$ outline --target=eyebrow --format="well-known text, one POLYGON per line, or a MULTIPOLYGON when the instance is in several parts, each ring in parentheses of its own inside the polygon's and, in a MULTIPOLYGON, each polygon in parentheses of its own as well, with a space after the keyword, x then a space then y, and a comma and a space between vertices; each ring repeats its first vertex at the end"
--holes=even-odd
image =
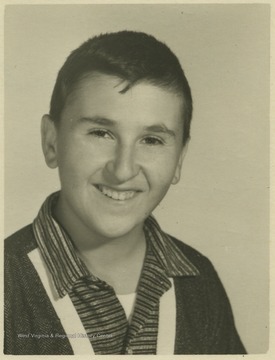
POLYGON ((157 125, 153 125, 143 128, 147 131, 149 131, 157 133, 168 134, 169 136, 176 137, 176 135, 175 131, 172 130, 167 128, 164 124, 155 124, 157 125))
POLYGON ((104 125, 106 126, 115 125, 116 123, 115 121, 104 117, 96 116, 92 116, 94 117, 82 117, 78 119, 77 118, 77 122, 82 123, 87 123, 100 125, 104 125))
MULTIPOLYGON (((87 123, 99 125, 108 126, 114 126, 118 123, 117 122, 108 118, 103 117, 99 116, 94 116, 90 117, 82 117, 77 120, 77 122, 82 123, 87 123)), ((151 125, 143 128, 145 132, 146 131, 157 133, 166 134, 170 136, 175 138, 176 137, 176 133, 172 130, 167 128, 164 124, 154 124, 156 125, 151 125)))

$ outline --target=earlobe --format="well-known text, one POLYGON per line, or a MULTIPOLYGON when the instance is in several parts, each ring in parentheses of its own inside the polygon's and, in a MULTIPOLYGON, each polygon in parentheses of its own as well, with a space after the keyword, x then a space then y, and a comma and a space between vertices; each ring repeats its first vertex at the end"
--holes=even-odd
POLYGON ((53 169, 57 167, 58 166, 57 157, 57 148, 56 144, 57 140, 57 130, 55 125, 53 121, 49 115, 45 115, 42 117, 41 124, 41 133, 42 147, 46 163, 49 167, 53 169))
POLYGON ((178 162, 172 182, 173 185, 177 184, 179 181, 181 176, 181 172, 182 164, 186 154, 188 146, 188 144, 186 144, 183 148, 180 155, 178 162))

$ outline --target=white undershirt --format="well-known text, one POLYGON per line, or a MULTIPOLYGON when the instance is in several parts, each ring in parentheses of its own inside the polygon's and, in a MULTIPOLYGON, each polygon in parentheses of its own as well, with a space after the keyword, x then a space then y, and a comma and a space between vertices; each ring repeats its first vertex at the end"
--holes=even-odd
POLYGON ((133 311, 136 297, 136 293, 131 293, 129 294, 116 294, 116 295, 119 300, 121 304, 124 309, 127 319, 130 321, 133 311))

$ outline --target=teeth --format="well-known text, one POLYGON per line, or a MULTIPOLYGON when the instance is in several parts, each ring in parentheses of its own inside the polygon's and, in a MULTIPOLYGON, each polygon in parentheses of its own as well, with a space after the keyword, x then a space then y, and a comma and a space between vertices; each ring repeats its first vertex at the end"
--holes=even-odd
POLYGON ((115 191, 105 186, 98 186, 98 188, 103 194, 112 199, 122 201, 130 199, 134 196, 135 192, 133 191, 115 191))

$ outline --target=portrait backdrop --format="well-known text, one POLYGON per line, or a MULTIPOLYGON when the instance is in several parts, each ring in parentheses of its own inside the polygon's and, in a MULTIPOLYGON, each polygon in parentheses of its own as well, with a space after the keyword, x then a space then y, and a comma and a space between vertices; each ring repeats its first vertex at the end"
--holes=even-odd
POLYGON ((102 33, 128 29, 146 32, 165 42, 179 58, 191 86, 194 102, 194 112, 190 143, 183 167, 180 184, 172 186, 167 196, 154 213, 164 230, 200 251, 212 261, 225 287, 231 302, 238 330, 249 353, 265 353, 268 349, 269 317, 269 13, 269 5, 167 5, 113 5, 10 5, 5 8, 5 236, 9 235, 33 220, 46 196, 59 189, 58 172, 47 168, 44 162, 40 142, 40 120, 43 114, 48 112, 51 94, 58 71, 70 52, 90 37, 102 33))

